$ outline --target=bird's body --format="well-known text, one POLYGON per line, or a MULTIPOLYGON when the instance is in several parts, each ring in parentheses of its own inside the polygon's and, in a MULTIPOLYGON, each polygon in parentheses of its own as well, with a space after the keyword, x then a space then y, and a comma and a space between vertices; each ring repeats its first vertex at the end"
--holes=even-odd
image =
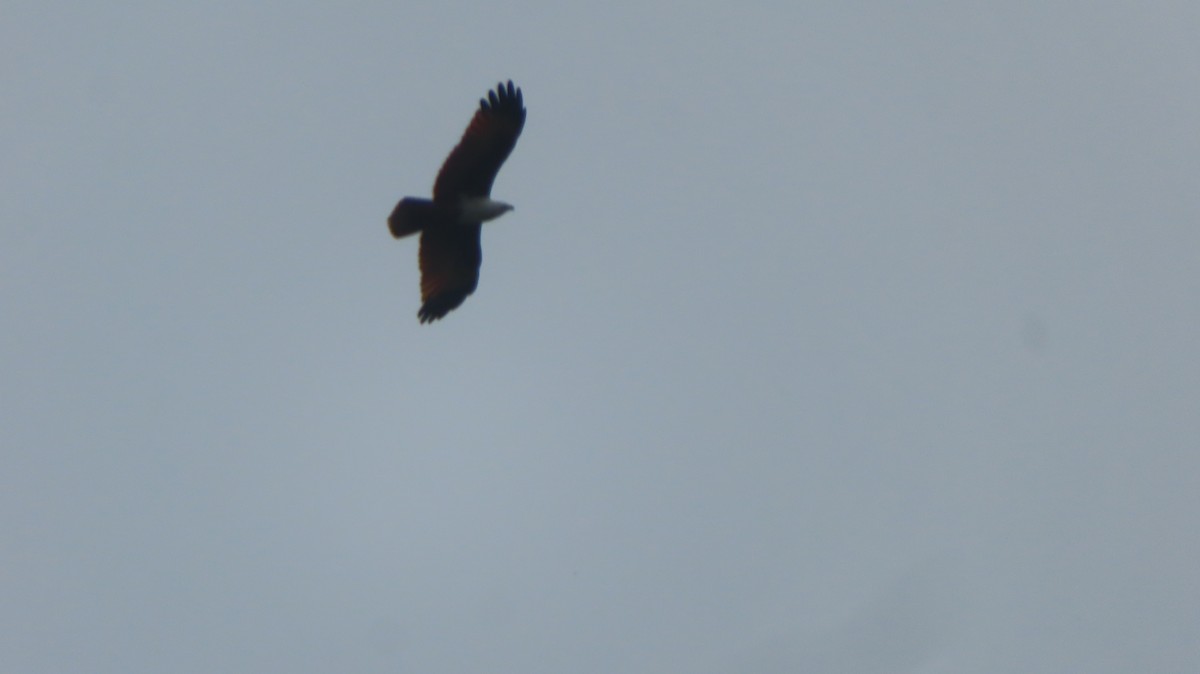
POLYGON ((476 288, 482 258, 480 235, 482 223, 496 218, 512 209, 511 205, 489 198, 492 184, 501 166, 511 152, 522 130, 526 115, 521 91, 510 82, 500 85, 482 100, 462 139, 445 161, 435 182, 432 199, 406 197, 397 204, 388 221, 390 231, 396 239, 420 232, 420 254, 422 306, 418 314, 421 323, 437 320, 461 304, 476 288))

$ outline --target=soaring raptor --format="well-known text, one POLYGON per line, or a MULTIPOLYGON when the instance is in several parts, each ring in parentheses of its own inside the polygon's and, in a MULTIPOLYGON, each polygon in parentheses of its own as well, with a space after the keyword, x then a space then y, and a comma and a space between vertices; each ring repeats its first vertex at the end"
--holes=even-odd
POLYGON ((524 125, 526 115, 521 90, 510 81, 500 84, 483 99, 460 141, 444 162, 434 183, 432 199, 405 197, 397 205, 388 219, 389 231, 397 238, 420 232, 419 256, 422 304, 417 316, 422 324, 441 318, 457 307, 476 289, 482 257, 480 238, 482 224, 514 208, 510 205, 490 198, 492 184, 500 168, 513 149, 524 125))

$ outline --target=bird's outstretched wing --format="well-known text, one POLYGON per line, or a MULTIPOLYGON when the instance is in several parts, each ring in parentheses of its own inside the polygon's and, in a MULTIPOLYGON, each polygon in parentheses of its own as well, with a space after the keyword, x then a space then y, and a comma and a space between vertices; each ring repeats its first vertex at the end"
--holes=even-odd
POLYGON ((506 85, 501 83, 483 99, 459 143, 446 159, 435 181, 433 195, 434 201, 453 200, 461 196, 482 197, 489 196, 493 182, 500 168, 513 149, 522 130, 526 116, 521 90, 509 80, 506 85))
POLYGON ((482 257, 480 241, 481 223, 428 228, 421 233, 419 260, 421 274, 421 292, 423 304, 418 313, 421 324, 441 318, 458 306, 476 289, 482 257))

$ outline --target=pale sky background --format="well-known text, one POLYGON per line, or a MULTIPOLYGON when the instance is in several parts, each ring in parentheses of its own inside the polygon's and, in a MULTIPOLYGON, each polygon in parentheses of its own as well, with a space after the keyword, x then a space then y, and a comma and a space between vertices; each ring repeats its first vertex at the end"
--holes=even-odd
POLYGON ((454 2, 4 2, 0 15, 0 666, 4 673, 418 672, 423 673, 1191 673, 1200 667, 1200 4, 1185 2, 646 3, 454 2), (441 323, 420 326, 416 240, 392 241, 384 220, 401 195, 423 195, 487 89, 509 77, 524 89, 529 121, 492 194, 517 210, 486 226, 480 289, 441 323))

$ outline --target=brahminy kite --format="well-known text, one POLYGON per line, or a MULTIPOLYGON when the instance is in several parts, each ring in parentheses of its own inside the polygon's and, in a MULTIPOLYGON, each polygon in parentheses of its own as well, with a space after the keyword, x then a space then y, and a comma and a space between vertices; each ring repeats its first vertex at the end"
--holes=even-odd
POLYGON ((422 324, 439 319, 458 306, 476 289, 482 258, 480 238, 482 223, 496 218, 514 207, 490 198, 492 184, 500 168, 513 149, 522 130, 526 116, 521 90, 510 81, 500 84, 483 99, 459 143, 446 159, 436 178, 431 199, 405 197, 397 205, 388 219, 389 231, 397 238, 420 232, 419 253, 422 305, 417 315, 422 324))

